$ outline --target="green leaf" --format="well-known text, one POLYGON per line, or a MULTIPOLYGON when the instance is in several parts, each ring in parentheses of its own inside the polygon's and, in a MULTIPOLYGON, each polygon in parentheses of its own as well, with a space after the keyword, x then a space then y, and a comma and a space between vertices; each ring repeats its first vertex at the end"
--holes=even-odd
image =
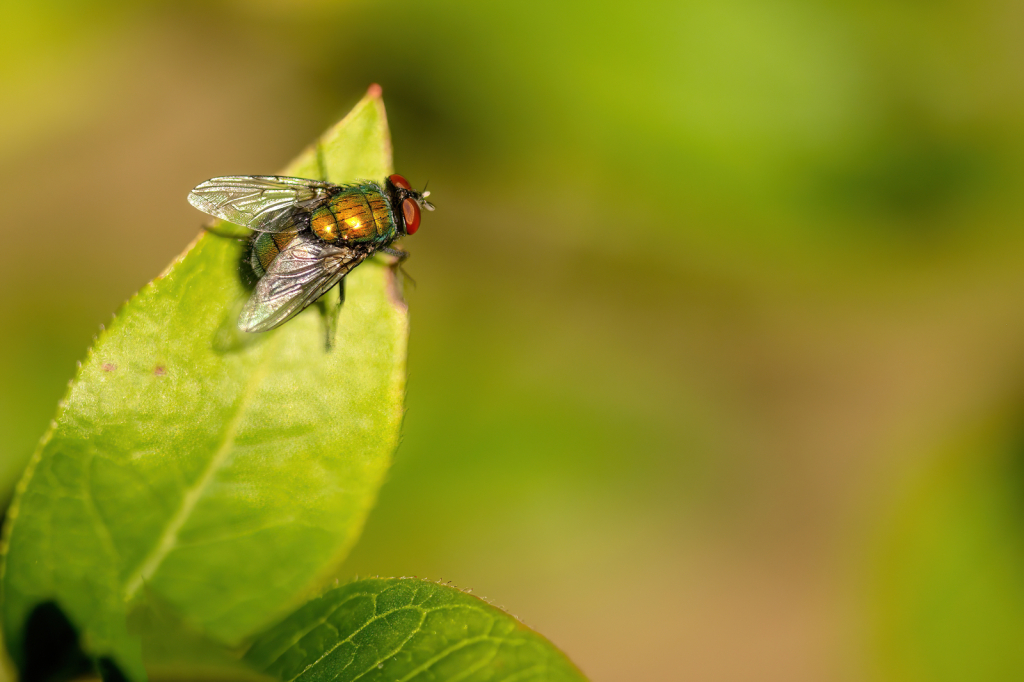
MULTIPOLYGON (((80 634, 80 644, 90 657, 110 657, 131 680, 145 679, 138 636, 125 625, 131 612, 148 609, 174 614, 187 629, 231 646, 297 605, 330 576, 359 534, 396 448, 403 408, 408 319, 390 268, 377 260, 364 263, 350 275, 333 351, 325 351, 323 317, 314 306, 279 329, 259 336, 235 332, 235 317, 248 292, 238 273, 244 247, 235 240, 204 234, 168 270, 128 302, 107 331, 98 337, 18 488, 6 530, 2 624, 8 649, 21 666, 25 621, 39 603, 54 600, 80 634)), ((379 89, 372 89, 350 114, 284 172, 339 181, 384 177, 392 171, 390 139, 379 89)))
POLYGON ((579 682, 586 678, 554 645, 507 613, 457 589, 415 578, 361 580, 330 590, 258 636, 244 658, 260 672, 280 680, 389 682, 403 680, 458 680, 462 682, 560 682, 579 682))

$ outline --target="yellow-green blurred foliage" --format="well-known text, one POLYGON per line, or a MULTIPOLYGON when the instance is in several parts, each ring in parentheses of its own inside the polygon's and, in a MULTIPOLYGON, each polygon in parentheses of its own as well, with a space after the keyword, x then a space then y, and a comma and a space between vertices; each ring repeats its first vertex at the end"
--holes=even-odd
POLYGON ((496 600, 564 648, 596 682, 619 680, 1007 680, 1024 675, 1024 234, 1024 6, 1018 0, 644 1, 618 4, 328 1, 100 2, 0 2, 0 242, 0 479, 6 497, 93 335, 125 299, 184 249, 204 219, 184 201, 189 188, 212 175, 274 172, 377 81, 384 87, 400 173, 429 186, 438 207, 408 246, 413 328, 405 440, 366 534, 341 574, 420 575, 452 581, 496 600))

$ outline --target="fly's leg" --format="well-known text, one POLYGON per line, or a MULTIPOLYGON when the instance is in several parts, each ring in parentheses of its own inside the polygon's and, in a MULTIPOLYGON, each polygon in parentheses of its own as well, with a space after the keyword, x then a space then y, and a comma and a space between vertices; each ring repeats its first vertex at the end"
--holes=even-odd
POLYGON ((318 141, 315 148, 319 175, 319 179, 323 181, 327 181, 327 171, 323 145, 322 143, 318 141))
POLYGON ((403 250, 390 247, 383 247, 377 250, 379 251, 392 256, 398 258, 400 263, 407 259, 411 255, 403 250))
POLYGON ((403 250, 390 247, 381 247, 378 251, 394 257, 399 260, 390 266, 398 271, 402 274, 403 278, 407 279, 412 283, 415 288, 416 282, 403 267, 404 261, 411 255, 403 250))
POLYGON ((325 327, 325 351, 330 352, 332 348, 336 332, 341 309, 344 303, 345 297, 345 281, 343 278, 339 283, 336 288, 338 292, 338 301, 337 305, 333 305, 327 299, 334 294, 329 292, 320 298, 318 302, 325 327))

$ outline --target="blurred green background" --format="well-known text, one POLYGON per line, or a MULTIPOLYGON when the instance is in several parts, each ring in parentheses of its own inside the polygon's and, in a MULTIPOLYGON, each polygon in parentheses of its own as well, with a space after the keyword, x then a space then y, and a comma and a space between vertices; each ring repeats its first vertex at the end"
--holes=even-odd
POLYGON ((275 172, 379 81, 388 107, 398 171, 420 186, 428 178, 438 209, 408 243, 412 326, 408 408, 403 445, 365 535, 340 575, 416 575, 450 580, 506 607, 561 646, 594 680, 1003 680, 1024 677, 1024 5, 1014 0, 691 1, 600 3, 345 2, 278 0, 202 2, 1 2, 0 6, 0 238, 7 254, 0 274, 0 497, 6 498, 99 325, 186 246, 205 219, 184 201, 189 188, 212 175, 275 172))

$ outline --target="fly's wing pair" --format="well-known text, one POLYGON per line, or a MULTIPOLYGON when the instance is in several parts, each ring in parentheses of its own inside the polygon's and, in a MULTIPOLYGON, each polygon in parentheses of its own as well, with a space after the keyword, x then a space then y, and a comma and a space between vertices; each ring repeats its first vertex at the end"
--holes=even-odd
POLYGON ((188 202, 205 213, 259 232, 296 232, 308 228, 311 213, 331 199, 341 189, 336 185, 322 181, 282 176, 224 176, 208 180, 195 187, 188 195, 188 202))
POLYGON ((328 182, 284 176, 224 176, 208 180, 195 187, 188 196, 189 203, 203 212, 259 232, 277 233, 296 232, 295 236, 274 259, 241 312, 238 327, 247 332, 264 332, 281 325, 318 299, 368 256, 368 252, 324 243, 308 230, 312 212, 329 201, 341 188, 328 182))
POLYGON ((310 232, 306 231, 298 234, 275 258, 265 274, 258 282, 253 293, 241 312, 238 323, 240 329, 247 332, 264 332, 281 325, 321 297, 369 255, 368 251, 336 246, 323 242, 310 232))

